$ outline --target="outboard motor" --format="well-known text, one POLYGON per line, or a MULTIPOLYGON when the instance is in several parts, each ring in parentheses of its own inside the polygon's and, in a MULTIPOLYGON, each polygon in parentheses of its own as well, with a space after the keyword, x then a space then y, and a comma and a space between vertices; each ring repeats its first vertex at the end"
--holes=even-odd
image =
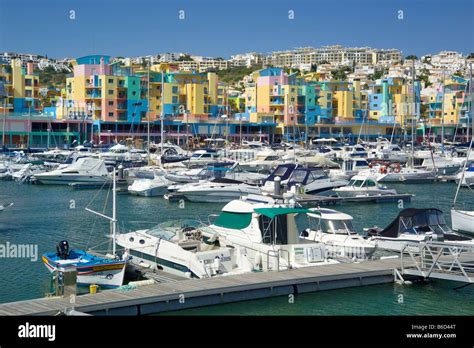
POLYGON ((59 243, 56 247, 57 251, 57 256, 58 256, 62 259, 67 259, 70 253, 69 244, 67 240, 64 240, 60 242, 59 243))

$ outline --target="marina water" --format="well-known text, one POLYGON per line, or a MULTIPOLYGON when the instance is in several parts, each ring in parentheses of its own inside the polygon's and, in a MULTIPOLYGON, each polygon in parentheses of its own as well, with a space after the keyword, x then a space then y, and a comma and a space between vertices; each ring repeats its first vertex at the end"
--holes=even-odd
MULTIPOLYGON (((111 204, 111 193, 107 190, 75 190, 62 186, 23 185, 12 182, 0 182, 0 204, 15 203, 0 215, 0 244, 12 243, 38 245, 38 259, 34 263, 28 258, 1 258, 2 271, 0 275, 0 303, 43 297, 50 291, 49 273, 41 262, 40 254, 53 250, 60 240, 67 239, 72 248, 96 247, 97 251, 105 251, 109 244, 109 227, 108 222, 85 211, 86 205, 97 211, 103 211, 107 195, 111 204)), ((244 305, 236 303, 173 312, 172 315, 247 315, 441 315, 471 315, 474 311, 474 286, 453 290, 462 284, 445 281, 431 280, 427 282, 401 286, 394 284, 377 285, 297 295, 293 304, 289 302, 287 297, 250 301, 244 305)), ((388 185, 401 193, 412 193, 416 195, 411 203, 404 203, 403 207, 395 202, 382 204, 364 203, 339 205, 334 208, 354 216, 354 226, 360 233, 364 227, 376 225, 383 227, 389 224, 397 215, 401 208, 412 207, 432 207, 441 209, 450 226, 450 211, 456 184, 439 182, 428 184, 398 184, 388 185)), ((169 202, 161 198, 147 198, 118 194, 118 215, 121 229, 147 228, 164 221, 193 218, 208 222, 208 214, 218 214, 224 204, 202 204, 186 202, 182 208, 177 202, 169 202)), ((462 189, 458 201, 460 207, 474 207, 474 196, 469 189, 462 189)), ((105 211, 110 212, 110 203, 105 211)))

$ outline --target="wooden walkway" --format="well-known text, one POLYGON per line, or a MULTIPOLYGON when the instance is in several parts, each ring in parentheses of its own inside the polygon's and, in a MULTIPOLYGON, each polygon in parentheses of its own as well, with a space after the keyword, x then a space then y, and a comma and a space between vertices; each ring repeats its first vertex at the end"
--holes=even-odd
POLYGON ((103 291, 96 294, 79 295, 75 297, 75 305, 71 304, 69 298, 58 297, 38 299, 0 304, 0 315, 56 315, 57 313, 73 310, 94 315, 144 315, 189 308, 225 303, 257 299, 309 292, 393 282, 395 269, 400 267, 400 258, 354 263, 344 263, 333 265, 316 266, 278 272, 262 272, 220 277, 209 279, 192 279, 173 282, 141 286, 133 289, 119 289, 103 291))

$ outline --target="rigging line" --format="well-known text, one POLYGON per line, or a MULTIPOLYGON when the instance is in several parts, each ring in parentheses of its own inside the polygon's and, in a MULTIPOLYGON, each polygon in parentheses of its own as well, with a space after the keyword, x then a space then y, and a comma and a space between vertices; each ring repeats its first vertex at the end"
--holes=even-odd
POLYGON ((97 197, 102 190, 105 186, 107 183, 107 181, 105 181, 100 188, 96 193, 91 200, 86 206, 86 208, 90 208, 89 207, 92 203, 97 197))

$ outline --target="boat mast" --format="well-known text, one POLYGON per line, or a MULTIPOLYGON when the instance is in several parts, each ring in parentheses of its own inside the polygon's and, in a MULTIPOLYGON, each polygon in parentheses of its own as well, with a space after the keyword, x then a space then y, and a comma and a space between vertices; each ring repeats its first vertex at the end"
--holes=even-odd
POLYGON ((443 68, 442 87, 442 99, 441 126, 441 148, 443 155, 444 153, 444 117, 445 97, 445 71, 443 68))
MULTIPOLYGON (((453 202, 452 207, 453 209, 455 205, 457 200, 457 197, 465 175, 465 171, 472 149, 474 137, 474 119, 471 123, 472 130, 471 135, 471 139, 470 144, 468 150, 466 154, 466 160, 463 165, 461 172, 461 177, 458 183, 458 184, 453 202)), ((472 100, 473 96, 472 89, 472 63, 470 63, 470 71, 469 76, 470 74, 469 83, 469 105, 468 120, 470 115, 472 118, 472 100)))
POLYGON ((112 226, 112 235, 113 241, 112 252, 115 257, 116 253, 116 235, 117 229, 116 208, 116 170, 114 167, 113 174, 113 193, 112 198, 113 196, 112 203, 112 222, 111 220, 112 226))
POLYGON ((411 166, 413 169, 414 165, 414 138, 415 134, 414 133, 414 120, 417 114, 417 110, 415 90, 415 75, 416 73, 414 60, 412 60, 412 91, 413 107, 411 123, 411 153, 412 151, 411 166))
MULTIPOLYGON (((467 130, 466 134, 467 136, 466 140, 469 141, 469 119, 470 117, 473 118, 472 115, 472 62, 470 62, 469 75, 469 99, 468 104, 469 102, 469 110, 467 120, 467 130)), ((471 120, 471 125, 473 129, 473 131, 471 133, 471 137, 474 136, 474 119, 471 120)))
POLYGON ((164 103, 164 96, 165 88, 164 73, 162 68, 161 75, 162 88, 161 103, 161 115, 160 120, 161 144, 160 155, 163 156, 164 136, 164 116, 165 118, 164 108, 165 104, 164 103))
POLYGON ((5 97, 4 100, 4 105, 3 122, 2 139, 2 146, 5 146, 5 139, 6 121, 6 111, 7 101, 7 97, 5 97))
POLYGON ((147 141, 148 145, 147 158, 148 165, 150 165, 150 61, 148 61, 147 78, 147 141))
POLYGON ((112 245, 112 252, 115 257, 116 253, 116 244, 117 224, 116 201, 116 168, 114 168, 112 174, 112 185, 113 183, 112 190, 112 217, 106 215, 102 213, 97 212, 87 207, 84 209, 87 211, 97 215, 110 221, 111 225, 113 242, 112 245))

